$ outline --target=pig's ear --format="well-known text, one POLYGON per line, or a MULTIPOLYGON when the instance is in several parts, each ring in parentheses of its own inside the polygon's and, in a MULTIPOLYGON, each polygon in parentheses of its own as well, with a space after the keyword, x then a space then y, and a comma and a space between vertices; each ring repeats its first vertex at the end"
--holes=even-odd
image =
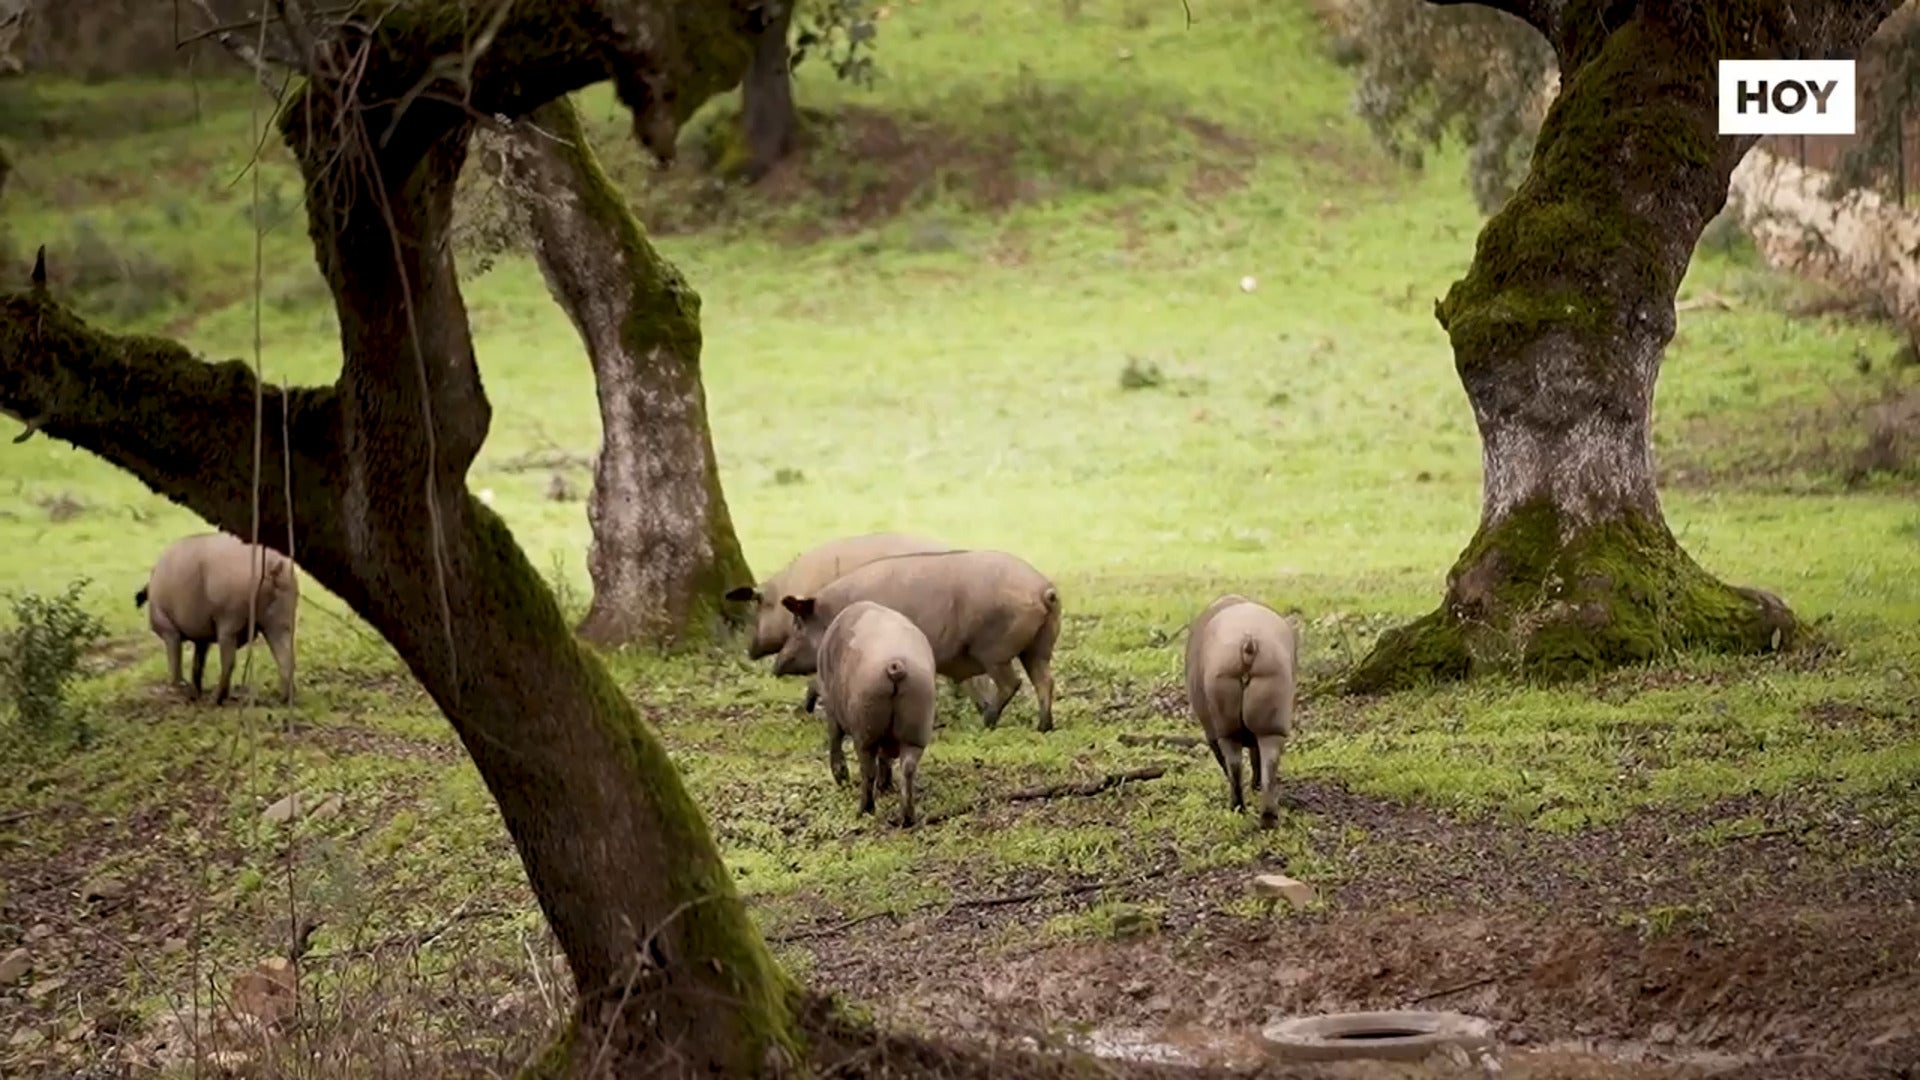
POLYGON ((724 594, 724 599, 730 602, 740 603, 752 600, 756 601, 760 598, 758 593, 751 585, 734 587, 724 594))
POLYGON ((789 611, 803 619, 810 617, 815 609, 815 598, 786 596, 782 600, 782 605, 789 611))

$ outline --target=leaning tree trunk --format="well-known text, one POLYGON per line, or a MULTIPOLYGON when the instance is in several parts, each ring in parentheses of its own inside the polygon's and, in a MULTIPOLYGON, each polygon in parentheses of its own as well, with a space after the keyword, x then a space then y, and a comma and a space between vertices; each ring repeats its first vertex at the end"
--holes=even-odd
POLYGON ((550 291, 581 334, 594 370, 603 431, 588 508, 592 537, 588 561, 594 588, 591 607, 580 628, 582 635, 603 645, 709 638, 732 614, 720 598, 732 582, 753 579, 730 520, 711 440, 700 373, 699 296, 651 245, 618 189, 602 170, 571 100, 562 98, 546 103, 502 140, 506 184, 527 216, 538 261, 550 291))
POLYGON ((754 40, 754 52, 742 82, 742 134, 746 156, 743 172, 749 182, 760 180, 799 146, 800 121, 793 94, 789 37, 796 0, 769 0, 762 25, 754 40))
MULTIPOLYGON (((731 882, 705 821, 657 737, 575 635, 502 521, 467 493, 466 475, 491 422, 449 244, 453 191, 476 115, 516 117, 611 74, 650 150, 669 155, 677 123, 744 68, 743 14, 721 5, 620 0, 523 0, 500 10, 487 52, 468 65, 457 61, 471 36, 462 0, 424 0, 386 8, 376 32, 325 33, 313 53, 317 74, 284 112, 280 132, 302 166, 315 256, 337 302, 343 351, 342 375, 333 387, 265 391, 259 539, 284 552, 297 530, 299 564, 390 641, 454 726, 494 799, 575 977, 580 1003, 574 1027, 541 1065, 551 1075, 755 1074, 792 1047, 792 985, 773 961, 731 882)), ((208 364, 162 338, 113 336, 89 327, 38 287, 0 297, 0 410, 102 457, 219 527, 245 537, 253 515, 256 381, 243 363, 208 364)))
POLYGON ((1499 668, 1552 679, 1662 657, 1687 648, 1759 653, 1790 644, 1800 627, 1784 604, 1765 592, 1722 584, 1681 549, 1665 522, 1655 485, 1650 436, 1655 379, 1675 326, 1675 298, 1699 235, 1726 200, 1730 174, 1755 139, 1717 136, 1716 57, 1855 51, 1893 3, 1834 4, 1819 17, 1720 27, 1700 5, 1652 2, 1611 7, 1579 0, 1517 0, 1498 6, 1523 16, 1548 35, 1560 57, 1561 89, 1543 124, 1528 175, 1509 203, 1484 226, 1470 270, 1436 306, 1475 416, 1484 449, 1481 526, 1449 573, 1445 601, 1435 613, 1385 634, 1347 681, 1350 691, 1372 692, 1499 668))

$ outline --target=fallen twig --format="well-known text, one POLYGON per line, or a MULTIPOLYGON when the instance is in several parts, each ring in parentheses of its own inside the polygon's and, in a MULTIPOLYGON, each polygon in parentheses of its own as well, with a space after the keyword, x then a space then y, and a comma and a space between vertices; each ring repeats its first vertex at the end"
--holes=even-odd
POLYGON ((1009 792, 1003 797, 1010 802, 1028 801, 1073 796, 1094 796, 1124 783, 1147 781, 1163 777, 1166 772, 1165 767, 1155 766, 1136 769, 1121 773, 1110 774, 1094 781, 1090 781, 1034 786, 1009 792))
POLYGON ((442 936, 458 923, 472 919, 511 916, 519 913, 519 909, 494 907, 482 908, 469 908, 472 896, 439 922, 418 930, 396 933, 369 945, 328 953, 316 954, 308 958, 309 962, 317 962, 370 957, 381 952, 394 949, 423 947, 442 936))
POLYGON ((959 900, 950 903, 947 910, 992 908, 1032 902, 1037 900, 1063 898, 1102 890, 1113 887, 1115 883, 1103 881, 1069 886, 1053 890, 1035 890, 1019 893, 959 900))
POLYGON ((1123 733, 1117 736, 1117 741, 1124 745, 1133 746, 1163 746, 1175 748, 1193 748, 1205 745, 1205 740, 1198 736, 1184 735, 1123 733))
MULTIPOLYGON (((1125 882, 1099 881, 1083 883, 1057 888, 952 900, 934 914, 938 917, 958 910, 987 909, 1053 899, 1061 899, 1119 887, 1125 882)), ((782 943, 836 936, 861 925, 883 918, 898 920, 908 913, 887 910, 875 912, 823 926, 811 927, 767 938, 771 943, 782 943)), ((1164 869, 1155 869, 1141 874, 1132 880, 1143 881, 1162 876, 1164 869)), ((929 905, 922 909, 929 911, 937 905, 929 905)))

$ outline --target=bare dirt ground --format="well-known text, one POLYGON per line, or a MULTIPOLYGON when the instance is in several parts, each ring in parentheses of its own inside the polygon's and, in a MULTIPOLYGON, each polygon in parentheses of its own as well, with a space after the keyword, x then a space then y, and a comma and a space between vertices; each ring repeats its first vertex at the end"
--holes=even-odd
POLYGON ((1259 1063, 1258 1026, 1285 1014, 1406 1007, 1458 1010, 1498 1022, 1509 1076, 1887 1077, 1920 1075, 1920 881, 1913 872, 1846 867, 1831 851, 1872 845, 1871 826, 1831 811, 1814 818, 1787 804, 1722 807, 1713 815, 1651 817, 1622 828, 1562 839, 1495 827, 1451 824, 1318 785, 1299 785, 1297 799, 1329 820, 1365 824, 1370 840, 1352 856, 1363 868, 1323 912, 1254 919, 1220 910, 1247 894, 1244 872, 1185 876, 1150 866, 1104 894, 1168 905, 1159 930, 1095 944, 1016 939, 1051 912, 1087 902, 1086 895, 950 911, 900 923, 870 922, 810 938, 815 984, 873 1004, 881 1021, 1008 1045, 1044 1029, 1090 1031, 1095 1049, 1244 1073, 1259 1063), (1690 837, 1701 820, 1743 815, 1768 823, 1748 839, 1719 843, 1690 837))
MULTIPOLYGON (((1250 905, 1250 876, 1287 865, 1189 871, 1174 850, 1112 878, 973 879, 964 865, 928 868, 960 900, 905 916, 859 917, 824 906, 774 936, 777 948, 802 954, 811 988, 860 1004, 896 1036, 883 1039, 815 1017, 817 1066, 834 1076, 1082 1076, 1069 1061, 1037 1057, 1029 1048, 1093 1050, 1102 1075, 1249 1075, 1262 1070, 1258 1028, 1283 1015, 1404 1007, 1458 1010, 1496 1021, 1509 1077, 1920 1077, 1920 869, 1881 805, 1752 798, 1640 814, 1616 825, 1566 833, 1450 817, 1312 780, 1289 780, 1289 807, 1310 822, 1310 850, 1338 858, 1343 880, 1306 911, 1250 905), (1104 938, 1067 938, 1042 928, 1051 917, 1120 905, 1153 914, 1104 938)), ((154 1025, 116 1007, 161 959, 206 938, 229 896, 190 868, 248 863, 242 852, 206 849, 208 838, 230 836, 221 786, 197 764, 153 781, 202 798, 102 818, 43 811, 0 815, 0 956, 31 945, 35 969, 0 985, 0 1075, 138 1075, 115 1048, 152 1042, 154 1025)), ((485 1029, 514 1051, 537 1045, 555 1014, 502 1009, 500 973, 476 990, 448 981, 411 1007, 485 1029)), ((450 762, 452 746, 349 725, 289 732, 289 738, 450 762)), ((508 880, 473 911, 530 909, 523 882, 508 880)), ((513 1054, 443 1056, 468 1069, 421 1075, 485 1075, 513 1054)), ((976 829, 1011 826, 1025 810, 1005 802, 977 809, 976 829)), ((1631 691, 1646 677, 1623 675, 1595 687, 1602 696, 1631 691)), ((1088 809, 1129 795, 1110 790, 1072 803, 1088 809)), ((254 928, 257 941, 286 940, 278 926, 254 928)), ((1171 749, 1210 769, 1202 748, 1171 749)), ((1366 1076, 1424 1075, 1378 1067, 1366 1076)), ((1831 723, 1858 722, 1838 704, 1831 723)), ((458 954, 458 933, 435 947, 458 954)))
MULTIPOLYGON (((1752 800, 1643 815, 1620 825, 1565 835, 1444 816, 1355 794, 1331 783, 1294 781, 1287 789, 1294 808, 1314 815, 1314 850, 1340 853, 1348 879, 1306 912, 1249 906, 1249 876, 1283 866, 1188 872, 1173 852, 1116 880, 946 881, 960 901, 910 916, 857 919, 827 908, 775 938, 780 949, 806 952, 811 987, 859 1003, 904 1037, 882 1040, 821 1023, 815 1064, 837 1076, 1087 1076, 1021 1049, 1078 1047, 1103 1055, 1092 1076, 1249 1075, 1261 1070, 1257 1030, 1280 1015, 1401 1006, 1457 1010, 1497 1021, 1508 1077, 1895 1077, 1920 1075, 1920 872, 1884 844, 1873 808, 1752 800), (1149 906, 1157 914, 1108 937, 1069 939, 1041 928, 1051 916, 1122 904, 1149 906)), ((144 812, 121 820, 73 821, 57 851, 7 840, 24 822, 0 822, 0 955, 25 941, 61 949, 61 966, 0 987, 0 1071, 9 1076, 74 1076, 79 1061, 115 1062, 85 1075, 136 1075, 111 1048, 152 1038, 140 1021, 115 1008, 148 959, 200 938, 186 913, 206 909, 178 847, 179 823, 144 812), (101 864, 129 867, 118 879, 94 880, 101 864)), ((536 1045, 549 1018, 500 1010, 498 987, 475 993, 452 987, 417 1007, 496 1027, 505 1044, 536 1045)), ((483 905, 526 907, 523 884, 506 881, 483 905)), ((1267 1065, 1265 1075, 1441 1075, 1401 1071, 1315 1073, 1267 1065)), ((458 952, 455 936, 435 948, 458 952)))

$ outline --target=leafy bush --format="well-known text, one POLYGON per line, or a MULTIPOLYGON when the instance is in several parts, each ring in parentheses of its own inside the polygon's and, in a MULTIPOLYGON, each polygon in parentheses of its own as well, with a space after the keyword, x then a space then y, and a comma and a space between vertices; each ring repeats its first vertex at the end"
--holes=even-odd
POLYGON ((86 650, 105 635, 104 623, 81 605, 80 594, 89 581, 84 578, 71 582, 63 593, 47 598, 31 592, 10 595, 15 625, 0 637, 0 685, 11 704, 17 733, 38 744, 84 745, 89 735, 83 721, 68 709, 67 690, 80 671, 80 662, 86 650))
POLYGON ((796 70, 809 55, 819 54, 834 71, 837 79, 865 88, 871 87, 877 75, 877 68, 871 56, 877 34, 877 11, 865 0, 814 0, 803 5, 795 22, 796 29, 789 60, 790 69, 796 70))

